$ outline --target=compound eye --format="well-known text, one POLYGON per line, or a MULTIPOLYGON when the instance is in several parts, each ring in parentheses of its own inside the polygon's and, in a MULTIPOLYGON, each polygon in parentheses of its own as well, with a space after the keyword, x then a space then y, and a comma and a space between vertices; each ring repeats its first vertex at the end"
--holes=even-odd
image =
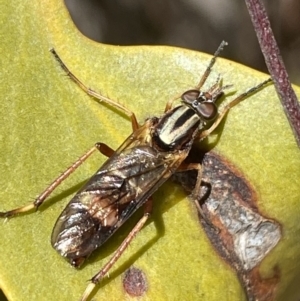
POLYGON ((200 94, 199 90, 190 90, 186 91, 186 92, 182 94, 181 98, 185 103, 190 104, 198 98, 200 94))
POLYGON ((199 104, 197 108, 197 112, 199 116, 203 117, 203 119, 207 120, 207 121, 215 119, 215 116, 216 118, 218 112, 217 108, 215 104, 211 102, 204 102, 199 104))

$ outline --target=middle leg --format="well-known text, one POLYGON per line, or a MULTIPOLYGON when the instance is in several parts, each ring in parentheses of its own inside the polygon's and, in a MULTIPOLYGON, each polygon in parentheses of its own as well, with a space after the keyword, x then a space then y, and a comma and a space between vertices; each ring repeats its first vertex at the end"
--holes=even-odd
POLYGON ((104 156, 110 157, 114 152, 110 147, 103 143, 98 142, 89 150, 80 157, 69 167, 59 176, 53 180, 51 184, 47 186, 45 190, 37 196, 35 200, 29 204, 4 212, 0 212, 0 218, 5 218, 14 216, 17 214, 27 212, 33 209, 38 209, 44 202, 53 191, 66 179, 81 165, 97 150, 101 152, 104 156))
POLYGON ((201 205, 201 200, 203 197, 201 194, 201 190, 202 184, 205 184, 209 189, 211 188, 210 184, 203 181, 202 178, 202 167, 200 163, 182 163, 175 173, 182 172, 194 170, 197 172, 197 176, 195 185, 190 196, 193 202, 194 202, 198 212, 203 220, 213 229, 217 230, 216 228, 209 219, 204 212, 201 205))

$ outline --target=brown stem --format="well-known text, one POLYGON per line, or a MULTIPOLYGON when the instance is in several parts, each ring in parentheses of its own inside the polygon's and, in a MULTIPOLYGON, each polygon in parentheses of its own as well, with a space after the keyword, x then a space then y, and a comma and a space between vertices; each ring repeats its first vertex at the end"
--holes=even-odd
POLYGON ((278 95, 280 99, 286 115, 292 129, 299 148, 300 148, 300 106, 296 94, 292 88, 277 44, 266 12, 261 0, 245 0, 252 22, 256 32, 261 49, 265 59, 266 64, 274 83, 278 95))

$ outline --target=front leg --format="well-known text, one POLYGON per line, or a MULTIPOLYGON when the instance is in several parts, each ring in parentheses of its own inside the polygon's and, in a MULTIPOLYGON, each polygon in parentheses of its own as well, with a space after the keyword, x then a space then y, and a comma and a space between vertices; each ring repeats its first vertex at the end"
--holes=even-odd
MULTIPOLYGON (((202 131, 200 131, 197 137, 197 139, 202 140, 209 136, 219 125, 221 122, 225 117, 231 108, 232 108, 244 100, 249 96, 257 92, 265 86, 269 84, 273 80, 270 78, 263 82, 249 89, 237 97, 225 106, 223 110, 218 116, 214 122, 211 126, 211 127, 206 130, 202 131)), ((225 88, 224 86, 223 89, 225 88)))

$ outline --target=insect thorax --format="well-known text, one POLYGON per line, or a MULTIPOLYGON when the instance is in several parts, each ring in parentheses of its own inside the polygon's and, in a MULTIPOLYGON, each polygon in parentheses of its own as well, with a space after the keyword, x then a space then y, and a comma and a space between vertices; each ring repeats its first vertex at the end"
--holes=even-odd
POLYGON ((196 114, 194 110, 184 105, 176 107, 165 114, 159 121, 155 128, 153 136, 153 141, 158 148, 164 151, 170 151, 184 149, 188 145, 189 145, 193 142, 195 134, 198 131, 201 121, 200 117, 196 114))

